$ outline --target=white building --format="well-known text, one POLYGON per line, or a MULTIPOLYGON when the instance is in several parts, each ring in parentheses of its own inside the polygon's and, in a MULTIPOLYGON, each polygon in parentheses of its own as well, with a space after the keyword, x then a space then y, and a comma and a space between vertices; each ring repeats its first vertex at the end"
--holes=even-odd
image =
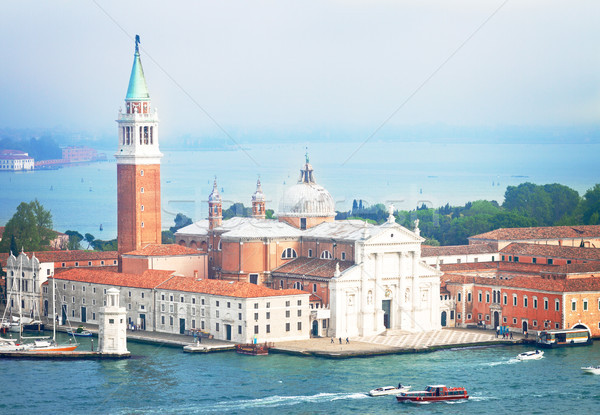
POLYGON ((37 318, 45 313, 41 308, 41 295, 42 285, 54 271, 54 263, 44 262, 40 262, 38 258, 33 253, 30 259, 25 252, 21 252, 16 258, 12 253, 8 256, 5 270, 6 274, 6 280, 7 302, 8 312, 15 316, 20 313, 24 316, 37 318))
POLYGON ((420 248, 424 239, 419 236, 418 227, 414 233, 396 223, 391 213, 388 222, 380 226, 369 229, 365 228, 365 238, 356 242, 355 265, 342 272, 338 270, 329 283, 330 292, 331 312, 330 334, 337 336, 366 336, 380 334, 388 329, 408 331, 427 331, 441 328, 440 319, 440 280, 441 272, 421 261, 420 248))
POLYGON ((30 170, 34 170, 34 158, 30 157, 28 153, 17 150, 0 150, 0 171, 11 171, 30 170))
MULTIPOLYGON (((217 339, 243 343, 252 342, 255 338, 260 342, 268 341, 301 340, 309 338, 309 294, 298 290, 275 290, 243 282, 208 280, 200 280, 190 277, 179 276, 169 271, 148 270, 141 274, 128 274, 88 269, 72 269, 56 275, 57 298, 62 304, 58 309, 62 311, 62 320, 68 319, 73 323, 85 322, 99 324, 99 309, 105 306, 105 296, 111 288, 117 288, 120 292, 120 306, 125 307, 127 324, 133 324, 142 330, 179 334, 186 334, 193 330, 203 331, 212 335, 217 339)), ((46 283, 43 292, 45 302, 50 300, 49 287, 46 283)))

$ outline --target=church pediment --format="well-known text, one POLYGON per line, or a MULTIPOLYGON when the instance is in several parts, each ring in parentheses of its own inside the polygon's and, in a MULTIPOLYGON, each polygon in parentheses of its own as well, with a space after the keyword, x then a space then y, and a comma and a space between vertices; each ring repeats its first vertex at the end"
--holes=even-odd
POLYGON ((371 230, 371 236, 364 241, 365 245, 391 244, 422 243, 425 239, 417 235, 413 232, 398 224, 394 223, 386 223, 371 230))

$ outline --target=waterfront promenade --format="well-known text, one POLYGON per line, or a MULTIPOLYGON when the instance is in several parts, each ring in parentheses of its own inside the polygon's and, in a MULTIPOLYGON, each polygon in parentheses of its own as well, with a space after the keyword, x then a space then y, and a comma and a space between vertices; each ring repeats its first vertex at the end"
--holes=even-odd
MULTIPOLYGON (((345 338, 340 339, 322 338, 314 338, 298 341, 276 342, 271 351, 288 354, 340 358, 392 354, 429 352, 442 349, 469 347, 501 345, 509 345, 518 343, 531 342, 531 337, 528 341, 520 334, 514 332, 512 340, 496 337, 495 330, 451 328, 445 328, 437 331, 415 333, 396 331, 391 331, 383 335, 349 338, 347 343, 345 338)), ((127 330, 127 340, 170 347, 182 348, 195 343, 194 337, 189 335, 173 334, 139 330, 127 330)), ((235 349, 235 343, 219 340, 203 338, 200 345, 205 348, 204 352, 211 352, 231 350, 235 349)), ((86 328, 97 334, 98 326, 90 324, 84 324, 86 328)), ((68 327, 60 326, 59 331, 66 331, 68 327)))

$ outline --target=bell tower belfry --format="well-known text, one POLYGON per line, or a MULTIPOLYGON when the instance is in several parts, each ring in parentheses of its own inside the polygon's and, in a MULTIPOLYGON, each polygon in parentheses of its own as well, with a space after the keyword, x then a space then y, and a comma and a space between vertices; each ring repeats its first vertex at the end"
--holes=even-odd
POLYGON ((134 59, 125 102, 125 113, 120 108, 118 119, 118 149, 115 155, 117 162, 118 240, 118 253, 124 253, 136 250, 147 244, 161 244, 160 165, 161 153, 159 149, 158 130, 158 114, 156 110, 151 111, 151 102, 145 79, 139 52, 140 37, 136 35, 134 59))
POLYGON ((252 196, 252 218, 265 219, 266 214, 265 207, 265 196, 262 190, 260 179, 257 179, 257 187, 255 192, 252 196))

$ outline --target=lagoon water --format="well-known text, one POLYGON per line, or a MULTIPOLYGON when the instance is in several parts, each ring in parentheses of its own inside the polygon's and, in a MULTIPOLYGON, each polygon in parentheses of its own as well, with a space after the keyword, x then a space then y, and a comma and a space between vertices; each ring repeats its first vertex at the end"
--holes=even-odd
MULTIPOLYGON (((311 143, 309 151, 317 182, 330 191, 340 211, 350 210, 353 199, 363 199, 370 203, 393 203, 397 209, 411 209, 423 203, 434 207, 482 199, 502 201, 507 186, 529 181, 539 184, 558 182, 572 187, 582 194, 599 181, 600 171, 597 161, 600 144, 488 144, 445 142, 384 142, 372 141, 351 156, 360 143, 311 143)), ((213 178, 217 175, 225 206, 234 202, 241 202, 248 207, 259 175, 267 198, 267 207, 277 211, 280 197, 287 186, 296 182, 304 161, 305 145, 284 144, 278 145, 259 144, 232 151, 165 151, 161 164, 163 228, 172 227, 175 214, 181 212, 197 221, 207 216, 207 198, 212 189, 213 178)), ((90 233, 98 239, 116 238, 116 165, 112 156, 114 149, 105 149, 112 161, 67 167, 57 170, 22 173, 0 172, 0 223, 5 223, 14 213, 19 203, 37 198, 53 215, 55 229, 59 231, 76 230, 83 234, 90 233)))
MULTIPOLYGON (((395 355, 337 360, 272 354, 268 356, 247 356, 229 352, 206 354, 184 354, 180 348, 155 346, 128 342, 133 358, 115 361, 2 360, 3 384, 3 398, 0 402, 0 413, 163 414, 310 414, 314 413, 333 414, 430 414, 529 413, 533 414, 596 413, 600 409, 599 376, 582 373, 580 366, 600 363, 600 342, 588 347, 547 350, 543 360, 519 362, 514 357, 529 348, 523 346, 492 347, 442 351, 426 354, 395 355), (417 390, 429 384, 442 384, 466 387, 471 397, 468 401, 423 404, 397 403, 393 396, 372 398, 365 395, 371 388, 399 383, 412 385, 417 390)), ((82 349, 89 348, 89 339, 83 339, 82 349)))

